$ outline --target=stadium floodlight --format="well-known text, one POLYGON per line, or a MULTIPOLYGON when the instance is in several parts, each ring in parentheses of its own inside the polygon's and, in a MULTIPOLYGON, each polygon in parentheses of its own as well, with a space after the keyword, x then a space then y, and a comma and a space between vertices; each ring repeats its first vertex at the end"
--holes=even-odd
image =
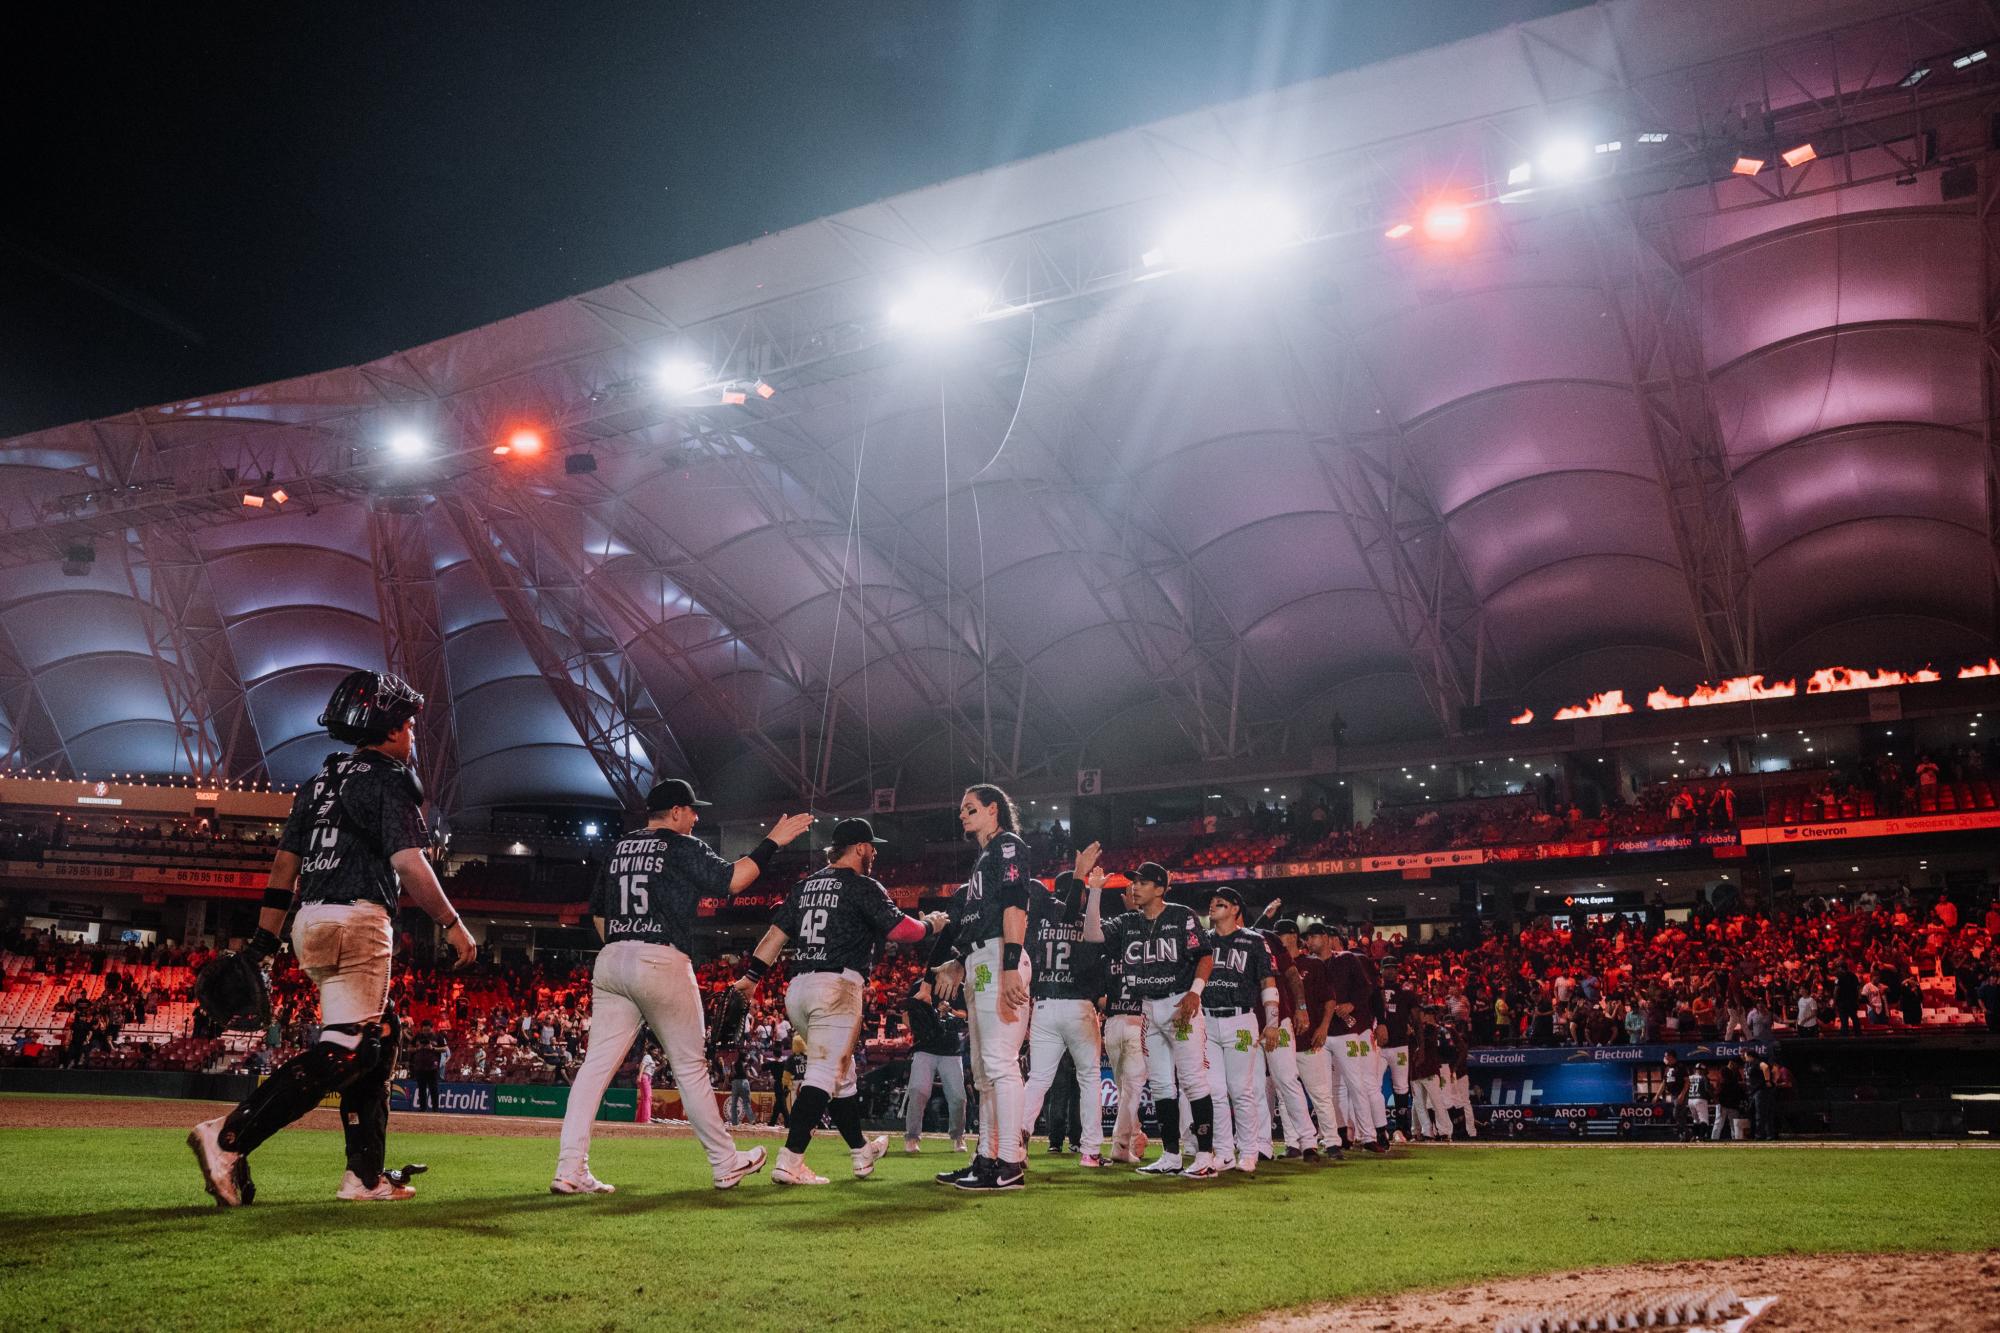
POLYGON ((513 432, 508 439, 508 444, 512 453, 518 456, 532 456, 540 453, 543 446, 543 438, 540 432, 532 429, 524 428, 513 432))
POLYGON ((691 359, 677 357, 664 362, 657 371, 656 377, 661 387, 672 393, 692 393, 708 381, 709 372, 705 366, 691 359))
POLYGON ((1614 154, 1622 151, 1623 145, 1622 140, 1611 140, 1606 142, 1601 142, 1595 145, 1594 152, 1598 155, 1614 154))
POLYGON ((1507 185, 1516 187, 1528 185, 1532 181, 1533 173, 1533 165, 1528 162, 1521 162, 1513 165, 1509 170, 1506 179, 1507 185))
POLYGON ((1806 143, 1788 150, 1781 155, 1781 160, 1789 167, 1797 168, 1809 163, 1818 156, 1812 144, 1806 143))
POLYGON ((777 390, 764 380, 760 379, 754 383, 753 388, 759 397, 767 400, 775 396, 777 390))
POLYGON ((1546 144, 1538 155, 1537 164, 1545 176, 1558 181, 1575 179, 1583 174, 1591 161, 1591 150, 1583 141, 1571 138, 1562 138, 1546 144))
POLYGON ((1963 70, 1977 63, 1985 61, 1988 57, 1988 49, 1981 47, 1953 59, 1952 66, 1954 70, 1963 70))
POLYGON ((270 500, 274 503, 281 506, 290 498, 287 492, 281 488, 276 488, 270 494, 270 500))
POLYGON ((1668 142, 1669 136, 1666 132, 1654 131, 1648 131, 1637 134, 1637 142, 1641 144, 1662 144, 1668 142))
POLYGON ((1411 223, 1405 222, 1398 222, 1386 230, 1384 234, 1387 239, 1398 240, 1411 234, 1414 229, 1411 223))
POLYGON ((389 449, 394 455, 404 458, 415 458, 429 452, 429 446, 423 435, 412 429, 405 429, 393 433, 388 442, 389 449))
POLYGON ((747 401, 747 393, 740 389, 727 389, 722 393, 720 402, 725 405, 744 405, 747 401))
POLYGON ((254 493, 246 493, 242 498, 242 503, 244 507, 262 508, 266 502, 262 496, 254 493))
POLYGON ((915 282, 900 299, 888 309, 888 318, 891 324, 904 329, 937 332, 970 323, 985 310, 988 294, 969 283, 940 275, 929 275, 915 282))
POLYGON ((1746 156, 1738 156, 1731 168, 1731 173, 1743 176, 1753 176, 1762 170, 1765 165, 1765 160, 1746 156))
POLYGON ((1455 203, 1436 203, 1426 210, 1423 219, 1423 227, 1426 237, 1433 241, 1447 242, 1462 239, 1469 231, 1470 219, 1466 209, 1455 203))
POLYGON ((594 838, 598 836, 601 828, 597 822, 589 822, 584 825, 583 832, 585 837, 590 838, 594 838))
POLYGON ((1928 64, 1920 64, 1912 69, 1896 86, 1900 89, 1910 89, 1915 87, 1932 73, 1932 67, 1928 64))
POLYGON ((1304 239, 1304 228, 1298 213, 1284 198, 1272 193, 1256 192, 1226 196, 1187 213, 1169 228, 1158 246, 1141 257, 1146 267, 1207 268, 1238 268, 1253 264, 1304 239))

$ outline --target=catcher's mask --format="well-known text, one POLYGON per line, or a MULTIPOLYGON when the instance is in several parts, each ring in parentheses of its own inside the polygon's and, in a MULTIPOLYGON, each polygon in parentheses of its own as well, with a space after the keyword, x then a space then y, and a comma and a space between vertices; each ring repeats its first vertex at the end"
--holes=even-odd
POLYGON ((337 686, 318 721, 336 741, 353 745, 379 744, 422 710, 426 698, 395 675, 358 669, 348 674, 337 686))

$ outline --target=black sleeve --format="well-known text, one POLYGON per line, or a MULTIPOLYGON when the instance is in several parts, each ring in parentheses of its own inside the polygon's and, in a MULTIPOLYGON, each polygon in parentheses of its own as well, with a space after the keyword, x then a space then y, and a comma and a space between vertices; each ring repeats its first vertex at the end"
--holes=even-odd
POLYGON ((429 838, 420 807, 402 771, 376 768, 363 779, 350 779, 342 791, 340 799, 349 816, 376 836, 382 856, 391 857, 404 850, 428 847, 429 838))
MULTIPOLYGON (((1269 945, 1269 941, 1260 935, 1258 939, 1258 960, 1256 964, 1254 982, 1258 991, 1258 1004, 1262 1003, 1261 995, 1264 979, 1269 978, 1275 979, 1277 975, 1275 957, 1269 945)), ((1284 1011, 1282 991, 1279 1003, 1281 1012, 1284 1011)))
POLYGON ((789 940, 799 938, 799 918, 801 913, 799 888, 795 885, 772 915, 770 925, 784 933, 789 940))
POLYGON ((892 899, 886 887, 870 877, 858 876, 849 883, 849 891, 859 910, 877 933, 885 937, 900 924, 905 915, 892 899))
POLYGON ((735 863, 723 858, 704 842, 691 836, 683 836, 675 840, 673 862, 679 873, 675 878, 679 883, 694 886, 694 898, 728 896, 735 863))
POLYGON ((280 838, 280 849, 303 858, 307 855, 309 848, 308 842, 312 823, 310 812, 314 783, 309 779, 296 793, 280 838))
POLYGON ((1084 917, 1086 885, 1069 870, 1063 870, 1055 879, 1053 895, 1049 906, 1051 917, 1064 924, 1079 924, 1084 917))
POLYGON ((1191 910, 1183 909, 1186 914, 1183 928, 1185 933, 1184 954, 1190 961, 1197 961, 1211 953, 1208 934, 1201 927, 1198 919, 1191 910))
POLYGON ((1030 902, 1028 893, 1032 872, 1028 844, 1016 834, 1002 833, 995 840, 990 850, 995 853, 993 864, 996 883, 987 886, 990 891, 996 893, 1002 909, 1015 908, 1027 911, 1030 902))

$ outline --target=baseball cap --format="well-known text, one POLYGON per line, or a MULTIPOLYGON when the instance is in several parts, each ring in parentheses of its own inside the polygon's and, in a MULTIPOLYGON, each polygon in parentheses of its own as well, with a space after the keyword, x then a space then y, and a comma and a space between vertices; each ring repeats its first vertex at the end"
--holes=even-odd
POLYGON ((1143 881, 1155 884, 1164 888, 1170 886, 1171 878, 1168 871, 1157 862, 1148 861, 1141 864, 1129 874, 1133 881, 1143 881))
POLYGON ((856 844, 865 843, 884 845, 886 840, 875 837, 870 823, 866 818, 854 817, 840 820, 833 828, 829 845, 831 851, 838 852, 856 844))
POLYGON ((681 807, 708 807, 711 803, 697 799, 690 783, 682 779, 669 778, 656 783, 647 793, 646 806, 648 813, 655 813, 681 807))
POLYGON ((1273 933, 1280 935, 1294 935, 1299 934, 1300 929, 1296 920, 1289 918, 1282 918, 1275 922, 1272 928, 1273 933))
POLYGON ((1307 937, 1319 936, 1324 935, 1329 936, 1333 933, 1324 921, 1316 921, 1306 927, 1303 933, 1307 937))
POLYGON ((1211 901, 1215 899, 1221 899, 1235 906, 1240 914, 1244 911, 1244 903, 1239 891, 1232 886, 1222 885, 1212 890, 1209 895, 1211 901))

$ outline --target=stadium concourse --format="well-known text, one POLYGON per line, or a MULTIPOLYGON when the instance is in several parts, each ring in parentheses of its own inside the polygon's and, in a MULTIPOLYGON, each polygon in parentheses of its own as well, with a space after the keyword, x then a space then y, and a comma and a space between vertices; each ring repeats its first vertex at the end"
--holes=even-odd
MULTIPOLYGON (((439 1171, 417 1196, 382 1228, 339 1221, 338 1292, 297 1290, 308 1324, 352 1316, 352 1292, 377 1292, 363 1321, 905 1326, 963 1320, 983 1294, 1022 1323, 1166 1327, 1571 1267, 1606 1268, 1590 1289, 1622 1291, 1624 1264, 1768 1255, 1930 1250, 1958 1320, 2000 1234, 2000 19, 1986 0, 1614 0, 1140 127, 853 209, 364 363, 0 440, 0 1169, 51 1184, 0 1214, 14 1266, 0 1324, 114 1322, 128 1265, 166 1325, 203 1322, 235 1266, 197 1263, 185 1152, 170 1182, 150 1101, 126 1120, 64 1119, 76 1098, 165 1098, 225 1213, 262 1196, 252 1220, 306 1231, 328 1097, 344 1103, 350 1203, 412 1200, 412 1171, 383 1168, 379 1102, 439 1171), (872 968, 750 960, 787 892, 852 850, 883 946, 872 968), (1205 1189, 1202 1263, 1166 1253, 1142 1282, 1077 1270, 1109 1219, 1141 1235, 1160 1216, 1147 1193, 1205 1189), (763 1167, 760 1126, 821 1104, 855 1155, 832 1189, 730 1190, 763 1167), (1009 1120, 1023 1073, 1041 1108, 1026 1224, 937 1227, 958 1190, 1024 1187, 1009 1120), (294 885, 392 945, 309 969, 282 948, 294 885), (783 999, 806 977, 860 998, 853 1091, 783 999), (230 1027, 193 1003, 204 964, 255 973, 268 962, 271 1013, 230 1027), (687 870, 630 906, 612 850, 642 827, 687 870), (305 828, 377 877, 385 911, 300 871, 305 828), (614 1296, 578 1279, 575 1258, 593 1225, 639 1275, 614 1296), (1269 1262, 1300 1235, 1360 1227, 1353 1263, 1269 1262), (463 1310, 439 1314, 410 1255, 448 1256, 466 1276, 463 1310), (301 789, 355 764, 381 824, 301 789), (1049 929, 1076 931, 1021 970, 1017 890, 1049 929), (742 1028, 717 1025, 740 978, 756 983, 742 1028), (1063 992, 1011 1010, 1014 984, 1059 977, 1063 992), (1075 1019, 1068 1037, 1026 1036, 1035 1010, 1075 1019), (1126 1019, 1151 1063, 1105 1054, 1126 1019), (919 1252, 964 1283, 909 1282, 919 1252), (583 1156, 595 1119, 634 1124, 583 1156), (682 1282, 692 1253, 740 1260, 682 1282), (118 1182, 82 1174, 92 1161, 134 1163, 118 1182)), ((773 1164, 786 1183, 827 1185, 802 1164, 817 1110, 773 1164)), ((243 1256, 254 1232, 204 1217, 243 1256)))

